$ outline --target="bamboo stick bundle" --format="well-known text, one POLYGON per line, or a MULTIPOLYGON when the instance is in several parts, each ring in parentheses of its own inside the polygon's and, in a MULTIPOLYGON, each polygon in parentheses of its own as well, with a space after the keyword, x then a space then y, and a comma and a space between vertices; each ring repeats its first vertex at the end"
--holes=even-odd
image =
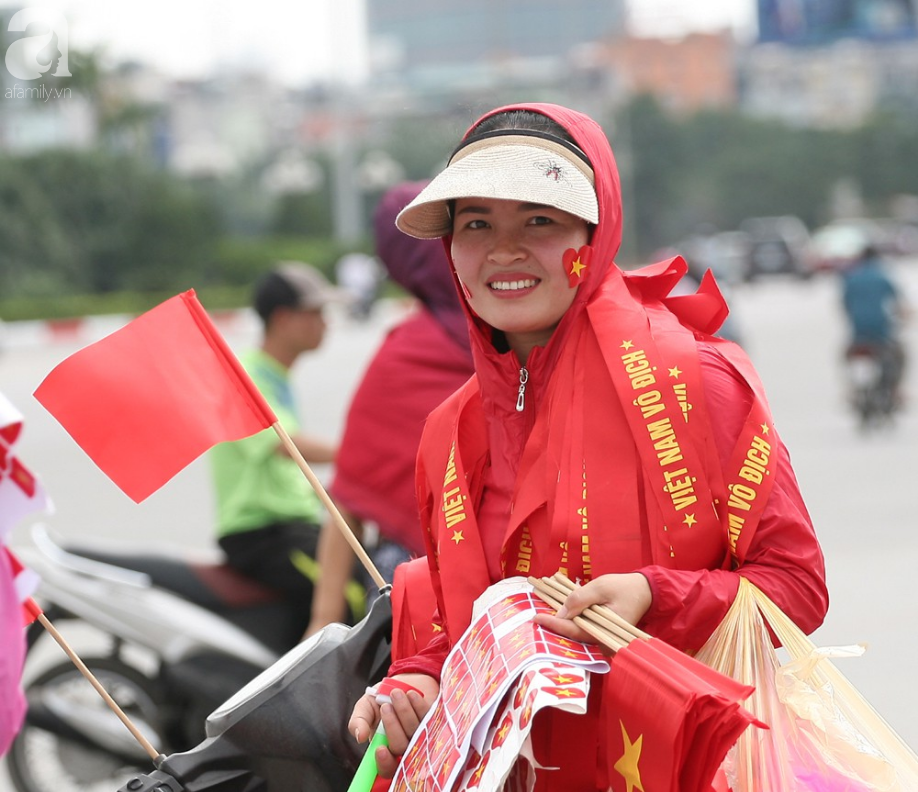
MULTIPOLYGON (((623 648, 636 638, 648 639, 650 636, 629 623, 607 606, 593 605, 584 610, 581 615, 574 617, 573 622, 603 645, 615 652, 623 648)), ((556 609, 560 608, 567 596, 577 588, 576 584, 560 572, 553 576, 538 578, 532 577, 528 579, 541 599, 556 609)))

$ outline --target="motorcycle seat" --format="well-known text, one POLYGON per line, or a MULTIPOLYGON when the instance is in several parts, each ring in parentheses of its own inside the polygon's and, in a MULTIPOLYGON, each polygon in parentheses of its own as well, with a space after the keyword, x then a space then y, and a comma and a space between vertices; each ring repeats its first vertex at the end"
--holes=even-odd
POLYGON ((224 563, 206 563, 187 561, 160 555, 142 554, 114 553, 83 547, 67 547, 67 551, 95 561, 133 570, 148 575, 154 585, 168 590, 211 610, 244 608, 277 602, 284 598, 281 593, 246 576, 224 563))

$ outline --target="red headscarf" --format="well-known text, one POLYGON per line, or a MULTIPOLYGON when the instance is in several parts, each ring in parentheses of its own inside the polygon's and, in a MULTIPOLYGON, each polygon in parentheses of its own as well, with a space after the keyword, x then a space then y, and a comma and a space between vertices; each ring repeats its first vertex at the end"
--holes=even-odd
POLYGON ((727 311, 710 280, 702 297, 676 302, 665 297, 687 268, 680 258, 625 275, 614 263, 623 232, 619 175, 607 138, 598 123, 576 111, 549 104, 521 104, 494 109, 480 120, 505 111, 526 110, 546 115, 564 127, 592 163, 599 211, 576 298, 546 346, 528 358, 534 410, 528 419, 515 412, 517 363, 514 353, 498 353, 492 342, 492 329, 473 313, 465 301, 477 377, 430 419, 418 470, 423 520, 432 529, 430 553, 438 564, 441 601, 453 635, 467 626, 472 602, 490 583, 480 532, 473 529, 487 476, 504 471, 514 483, 502 553, 503 574, 551 574, 561 568, 574 578, 589 579, 594 571, 629 571, 650 563, 692 569, 717 567, 725 562, 724 530, 713 513, 713 500, 723 495, 723 483, 713 442, 707 433, 693 332, 714 332, 727 311), (641 411, 632 403, 640 395, 625 371, 628 343, 657 363, 661 407, 641 411), (674 524, 676 500, 659 490, 667 484, 662 472, 672 475, 673 489, 692 479, 698 504, 687 524, 674 524), (685 424, 678 397, 666 380, 664 366, 688 372, 693 421, 685 424), (690 463, 687 473, 677 464, 664 471, 655 454, 666 453, 673 460, 677 452, 653 447, 678 442, 678 454, 690 463), (649 416, 670 419, 655 439, 648 429, 649 416), (693 327, 684 327, 674 309, 693 327))

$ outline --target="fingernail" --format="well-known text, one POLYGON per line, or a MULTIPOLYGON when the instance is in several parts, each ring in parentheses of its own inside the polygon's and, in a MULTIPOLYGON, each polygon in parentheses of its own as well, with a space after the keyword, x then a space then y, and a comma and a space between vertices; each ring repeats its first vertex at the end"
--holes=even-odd
POLYGON ((354 732, 356 741, 359 743, 360 742, 359 731, 359 727, 355 727, 355 731, 354 732))
POLYGON ((557 618, 568 618, 568 611, 566 607, 562 605, 558 610, 556 614, 557 618))

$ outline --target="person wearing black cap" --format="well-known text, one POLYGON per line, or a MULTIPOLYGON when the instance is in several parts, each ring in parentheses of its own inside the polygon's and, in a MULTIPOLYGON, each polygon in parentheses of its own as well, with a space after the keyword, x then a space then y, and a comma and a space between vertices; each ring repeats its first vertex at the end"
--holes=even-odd
MULTIPOLYGON (((219 444, 209 452, 216 498, 218 541, 231 567, 282 592, 297 603, 304 628, 309 618, 313 585, 316 578, 316 545, 323 516, 321 502, 274 432, 269 429, 242 440, 219 444)), ((323 308, 338 297, 336 291, 316 268, 297 262, 281 262, 256 283, 252 303, 264 326, 261 346, 242 354, 239 359, 308 463, 333 463, 337 450, 336 445, 303 433, 289 376, 292 366, 300 355, 320 347, 326 330, 323 308)))

